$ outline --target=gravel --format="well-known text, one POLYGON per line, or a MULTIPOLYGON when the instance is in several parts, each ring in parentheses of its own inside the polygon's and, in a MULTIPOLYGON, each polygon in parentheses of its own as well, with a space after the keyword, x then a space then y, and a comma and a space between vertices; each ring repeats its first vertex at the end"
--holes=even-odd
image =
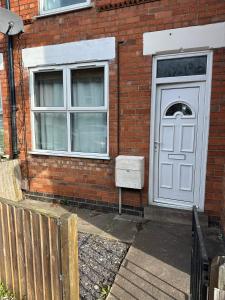
POLYGON ((115 277, 126 254, 129 248, 127 244, 114 240, 106 239, 95 235, 83 233, 79 233, 79 260, 80 282, 80 299, 91 300, 98 299, 102 299, 101 294, 102 288, 110 286, 113 284, 115 277))

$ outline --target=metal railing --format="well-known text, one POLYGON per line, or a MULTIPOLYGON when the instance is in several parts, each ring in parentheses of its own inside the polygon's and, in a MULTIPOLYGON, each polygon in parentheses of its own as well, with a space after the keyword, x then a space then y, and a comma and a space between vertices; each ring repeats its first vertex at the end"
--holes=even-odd
POLYGON ((191 296, 191 300, 208 300, 209 273, 209 260, 204 242, 202 230, 200 224, 197 209, 194 205, 193 209, 192 220, 192 246, 191 269, 191 284, 190 288, 191 296))

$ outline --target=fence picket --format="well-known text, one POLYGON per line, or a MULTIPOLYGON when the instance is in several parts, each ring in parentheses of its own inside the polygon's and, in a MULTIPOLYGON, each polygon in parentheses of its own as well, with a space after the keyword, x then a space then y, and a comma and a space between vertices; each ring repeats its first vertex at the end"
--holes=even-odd
POLYGON ((23 209, 14 207, 15 217, 15 226, 16 238, 16 242, 17 254, 16 252, 18 267, 18 282, 19 286, 18 291, 16 294, 19 299, 22 299, 26 296, 27 292, 26 274, 25 261, 25 250, 24 246, 23 229, 23 209))
POLYGON ((41 232, 42 252, 42 263, 43 277, 44 295, 44 299, 52 299, 51 292, 52 288, 51 283, 50 261, 50 257, 49 238, 49 228, 48 217, 44 216, 41 220, 41 232))

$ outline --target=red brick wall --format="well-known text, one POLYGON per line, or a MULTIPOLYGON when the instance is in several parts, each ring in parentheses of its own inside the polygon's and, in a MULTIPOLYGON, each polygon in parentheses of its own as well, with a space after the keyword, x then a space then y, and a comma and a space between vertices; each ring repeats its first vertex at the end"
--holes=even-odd
MULTIPOLYGON (((97 12, 96 7, 37 19, 30 24, 25 26, 25 31, 19 43, 22 48, 61 43, 97 38, 115 36, 117 41, 125 40, 125 44, 120 46, 120 66, 121 74, 120 79, 121 100, 120 123, 121 127, 120 140, 120 154, 139 155, 144 155, 146 159, 146 169, 145 186, 143 195, 145 204, 147 204, 149 155, 150 107, 151 85, 151 57, 143 57, 143 32, 152 31, 225 21, 225 5, 223 0, 169 0, 161 0, 124 8, 102 12, 97 12)), ((114 186, 114 159, 117 154, 117 66, 116 60, 110 62, 110 154, 111 160, 107 161, 88 159, 53 157, 33 155, 28 155, 30 186, 31 190, 35 191, 66 195, 111 202, 117 202, 117 192, 114 186)), ((208 165, 206 195, 206 210, 213 214, 218 214, 222 206, 222 182, 224 175, 222 171, 225 153, 225 117, 225 49, 214 51, 213 81, 208 165)), ((31 136, 29 106, 28 73, 25 69, 22 75, 24 83, 21 90, 21 76, 19 72, 18 58, 16 56, 16 83, 18 106, 18 127, 22 166, 26 175, 24 135, 26 135, 28 151, 31 147, 31 136), (26 127, 23 122, 24 117, 22 99, 25 99, 26 127)), ((38 15, 38 0, 11 0, 13 10, 21 15, 28 24, 33 17, 38 15)), ((8 106, 6 76, 5 72, 0 72, 1 79, 4 86, 3 91, 6 130, 8 127, 8 106)), ((137 192, 127 191, 124 195, 124 203, 132 205, 139 205, 139 196, 137 192)), ((7 152, 10 151, 10 137, 6 133, 7 152)), ((109 0, 100 0, 97 5, 104 5, 110 2, 109 0)), ((15 37, 16 55, 18 52, 18 43, 15 37)), ((1 44, 0 51, 4 48, 1 44)))
POLYGON ((223 204, 223 183, 224 177, 225 155, 225 49, 220 49, 215 51, 214 52, 213 62, 212 87, 211 107, 210 122, 210 128, 209 137, 208 156, 207 175, 206 188, 206 209, 213 214, 220 214, 223 204))

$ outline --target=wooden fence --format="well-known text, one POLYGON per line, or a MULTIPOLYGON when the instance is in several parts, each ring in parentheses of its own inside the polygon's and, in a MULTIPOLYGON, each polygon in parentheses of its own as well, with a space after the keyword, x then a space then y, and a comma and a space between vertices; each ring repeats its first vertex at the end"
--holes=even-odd
POLYGON ((22 179, 21 174, 19 162, 18 160, 9 160, 1 161, 0 159, 0 197, 8 199, 15 201, 21 201, 23 197, 21 189, 21 183, 22 179))
POLYGON ((16 295, 16 299, 21 300, 25 299, 30 300, 57 300, 61 299, 70 300, 75 300, 79 299, 78 249, 77 232, 77 220, 76 215, 71 214, 64 210, 46 203, 26 200, 18 203, 0 199, 0 280, 16 295))
POLYGON ((209 295, 208 299, 211 300, 225 300, 225 256, 218 256, 213 258, 211 265, 210 280, 209 295))

